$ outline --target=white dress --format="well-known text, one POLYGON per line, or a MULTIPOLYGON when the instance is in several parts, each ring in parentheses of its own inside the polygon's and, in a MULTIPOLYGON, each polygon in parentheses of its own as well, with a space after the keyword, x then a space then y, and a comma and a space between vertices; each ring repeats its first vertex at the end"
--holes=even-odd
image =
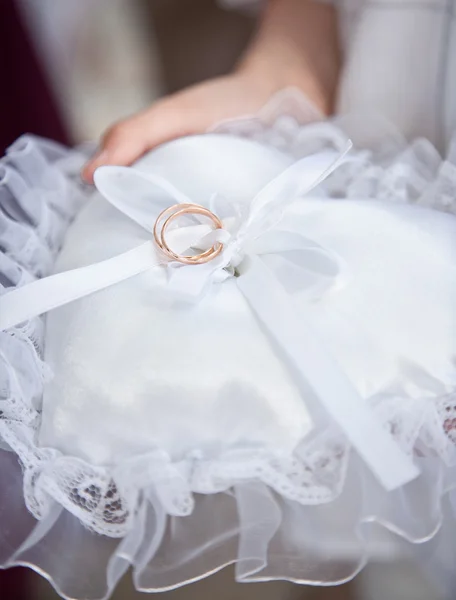
MULTIPOLYGON (((410 139, 420 136, 426 137, 442 151, 446 148, 456 127, 456 8, 456 0, 331 0, 338 10, 343 56, 343 70, 340 83, 336 110, 338 114, 362 114, 383 116, 410 139)), ((261 3, 256 0, 223 0, 222 4, 235 8, 253 7, 260 9, 261 3)))

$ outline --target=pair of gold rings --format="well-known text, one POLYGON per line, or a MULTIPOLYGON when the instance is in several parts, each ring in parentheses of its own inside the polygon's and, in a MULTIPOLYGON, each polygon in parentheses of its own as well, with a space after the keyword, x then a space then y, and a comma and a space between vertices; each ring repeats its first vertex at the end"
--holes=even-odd
POLYGON ((199 254, 193 255, 182 255, 175 252, 171 249, 166 241, 165 234, 172 222, 182 216, 191 214, 205 216, 211 220, 216 229, 222 229, 223 225, 220 219, 213 213, 209 210, 201 206, 194 204, 177 204, 162 211, 155 222, 153 233, 155 241, 161 252, 171 260, 188 265, 204 264, 216 258, 223 251, 223 243, 217 242, 209 249, 199 254))

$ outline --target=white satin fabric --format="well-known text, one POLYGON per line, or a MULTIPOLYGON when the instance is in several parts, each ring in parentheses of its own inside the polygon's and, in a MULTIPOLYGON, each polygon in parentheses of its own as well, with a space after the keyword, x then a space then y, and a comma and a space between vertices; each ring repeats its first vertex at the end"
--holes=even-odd
MULTIPOLYGON (((46 359, 56 375, 45 393, 45 418, 42 423, 41 443, 99 464, 109 464, 157 448, 163 450, 175 461, 195 453, 208 459, 230 450, 258 447, 289 452, 309 430, 310 420, 296 388, 253 317, 247 304, 230 280, 194 306, 172 309, 166 299, 160 302, 158 286, 163 286, 164 274, 150 272, 53 312, 48 317, 46 359), (81 426, 85 436, 73 435, 81 426)), ((264 184, 291 162, 285 155, 259 147, 245 150, 251 144, 219 136, 182 139, 157 150, 139 162, 137 168, 147 173, 159 174, 178 184, 195 201, 206 204, 215 191, 247 200, 264 184)), ((69 233, 57 264, 58 270, 65 270, 114 256, 147 240, 147 233, 98 196, 79 216, 69 233)))
MULTIPOLYGON (((309 431, 311 423, 305 400, 273 345, 259 327, 253 313, 231 279, 214 287, 197 305, 172 307, 163 295, 164 275, 152 271, 54 311, 47 316, 46 360, 55 375, 45 392, 40 443, 99 465, 107 465, 159 448, 176 461, 194 455, 209 461, 226 452, 254 447, 289 454, 309 431)), ((399 390, 411 398, 421 398, 438 385, 442 394, 455 382, 452 362, 456 356, 456 341, 453 330, 456 301, 456 277, 453 260, 456 255, 456 225, 453 218, 423 209, 357 200, 341 201, 315 197, 294 203, 285 217, 287 229, 299 231, 342 258, 347 266, 346 281, 317 301, 301 298, 299 307, 315 326, 364 399, 399 390)), ((163 175, 196 202, 207 205, 213 192, 247 202, 291 161, 286 155, 247 141, 210 135, 179 140, 148 154, 136 167, 140 172, 163 175)), ((135 247, 147 239, 147 234, 99 197, 88 204, 72 225, 56 265, 62 271, 99 261, 135 247)), ((148 193, 132 186, 131 195, 148 193)))

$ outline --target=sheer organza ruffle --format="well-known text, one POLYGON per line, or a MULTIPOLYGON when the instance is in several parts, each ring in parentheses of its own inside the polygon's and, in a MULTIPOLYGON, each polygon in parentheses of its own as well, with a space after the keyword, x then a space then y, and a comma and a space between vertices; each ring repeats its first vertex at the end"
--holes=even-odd
MULTIPOLYGON (((401 539, 417 544, 438 539, 446 497, 451 499, 456 473, 456 394, 447 383, 429 382, 431 390, 427 398, 411 401, 398 390, 371 400, 375 413, 420 467, 421 477, 398 491, 385 493, 330 421, 300 443, 291 456, 277 456, 249 450, 206 462, 197 454, 175 464, 163 452, 142 456, 105 469, 36 445, 44 381, 51 375, 42 360, 43 320, 38 319, 0 334, 0 460, 0 566, 26 564, 45 575, 65 598, 107 599, 125 570, 133 564, 135 585, 139 590, 163 591, 198 579, 234 562, 238 581, 281 579, 317 585, 329 585, 350 579, 363 567, 370 553, 389 553, 398 548, 384 532, 393 532, 401 539)), ((399 136, 382 129, 379 145, 375 120, 346 119, 337 123, 315 123, 302 127, 302 120, 275 110, 267 116, 222 125, 217 129, 244 135, 287 149, 296 156, 341 144, 348 132, 362 150, 356 150, 365 160, 365 169, 348 165, 321 187, 322 196, 378 198, 393 202, 411 202, 455 213, 456 158, 453 146, 446 161, 423 139, 408 146, 399 136)), ((80 182, 78 173, 85 154, 63 149, 37 138, 23 137, 0 164, 1 222, 0 282, 2 292, 48 273, 70 220, 91 193, 80 182)), ((456 371, 448 377, 456 382, 456 371)), ((447 521, 445 533, 453 526, 447 521)))

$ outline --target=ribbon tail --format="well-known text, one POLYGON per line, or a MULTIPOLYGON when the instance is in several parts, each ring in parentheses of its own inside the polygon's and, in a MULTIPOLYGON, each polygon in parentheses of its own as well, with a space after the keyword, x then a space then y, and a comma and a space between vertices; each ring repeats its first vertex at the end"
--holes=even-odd
POLYGON ((296 311, 292 299, 265 264, 258 257, 253 257, 245 272, 237 279, 238 286, 257 317, 292 365, 313 389, 326 410, 342 429, 357 452, 384 488, 390 491, 402 486, 419 476, 419 470, 411 458, 404 453, 392 437, 384 428, 325 347, 314 330, 303 320, 303 316, 296 311))
POLYGON ((298 160, 265 186, 252 201, 250 217, 246 225, 250 226, 255 220, 264 221, 271 217, 271 211, 281 210, 290 203, 307 194, 324 180, 343 163, 349 160, 347 155, 352 147, 352 143, 348 141, 342 152, 324 151, 298 160))
POLYGON ((261 256, 263 261, 274 273, 275 277, 282 285, 288 293, 305 292, 310 299, 320 298, 326 291, 338 289, 347 281, 349 268, 345 260, 337 253, 308 238, 297 231, 285 230, 272 230, 265 233, 246 246, 246 255, 261 256))
POLYGON ((157 256, 153 242, 149 241, 135 248, 115 257, 91 265, 60 273, 38 280, 6 293, 0 297, 0 331, 5 330, 59 307, 125 280, 160 265, 163 261, 157 256))

